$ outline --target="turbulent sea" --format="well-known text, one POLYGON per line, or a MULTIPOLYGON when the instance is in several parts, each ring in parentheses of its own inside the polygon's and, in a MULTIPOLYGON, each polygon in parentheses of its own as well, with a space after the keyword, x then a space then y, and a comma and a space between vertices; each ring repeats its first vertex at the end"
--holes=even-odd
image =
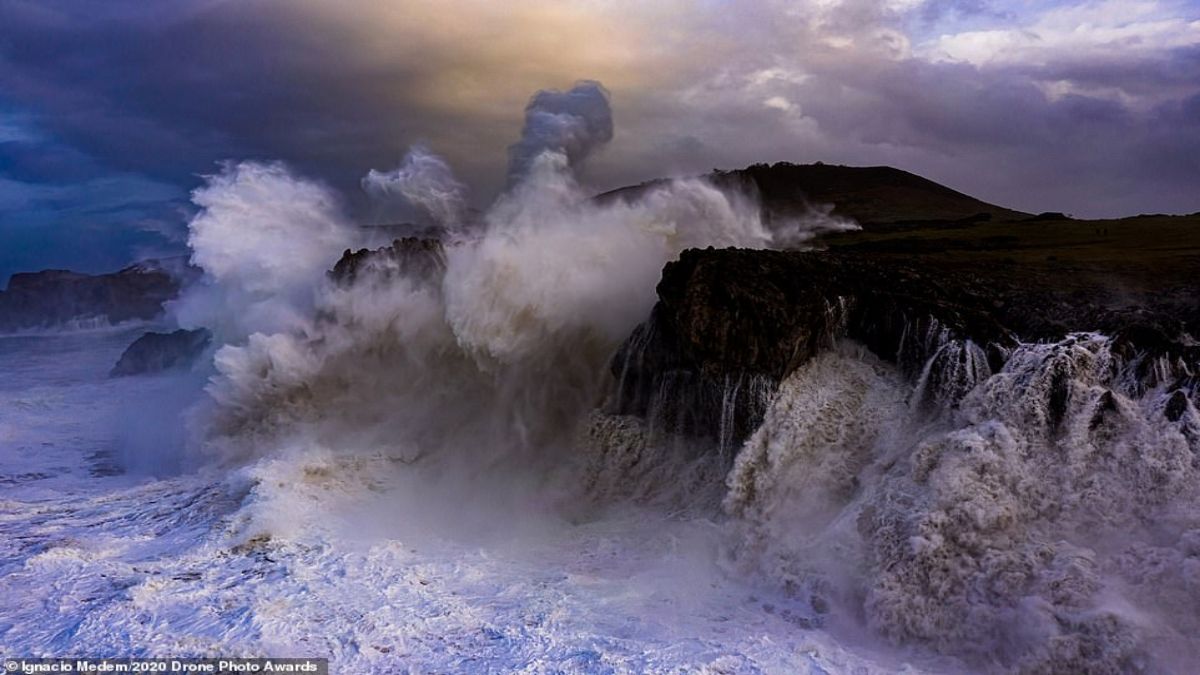
MULTIPOLYGON (((1018 346, 1002 371, 991 374, 971 343, 947 342, 915 383, 853 343, 833 346, 782 382, 758 431, 729 457, 697 452, 636 420, 592 409, 552 453, 528 452, 529 430, 476 445, 479 419, 458 418, 408 437, 403 395, 376 409, 358 392, 307 371, 300 389, 231 393, 230 377, 295 377, 298 363, 247 366, 224 349, 223 370, 110 379, 109 367, 140 329, 111 329, 0 337, 0 651, 7 656, 328 656, 337 672, 653 672, 768 673, 1008 672, 1186 672, 1196 655, 1200 530, 1195 501, 1200 416, 1190 404, 1164 417, 1170 399, 1127 382, 1107 337, 1080 333, 1057 344, 1018 346), (251 431, 244 427, 262 404, 281 417, 251 431), (929 373, 939 358, 952 364, 935 387, 929 373), (962 396, 955 408, 938 408, 937 391, 962 396), (1046 405, 1064 385, 1070 393, 1064 408, 1046 405), (210 437, 198 450, 188 436, 210 437)), ((368 365, 347 381, 405 391, 389 379, 369 381, 381 358, 344 345, 368 365)), ((343 352, 308 366, 347 368, 343 352)), ((398 376, 418 376, 386 353, 398 376)), ((274 344, 274 357, 302 358, 274 344)))
POLYGON ((108 370, 139 330, 111 330, 0 338, 0 599, 0 652, 7 656, 305 655, 330 657, 336 672, 849 672, 872 664, 822 632, 802 628, 811 617, 774 590, 748 583, 723 565, 721 526, 708 516, 676 514, 660 507, 619 505, 565 517, 551 509, 529 509, 519 521, 493 520, 485 513, 452 514, 453 506, 424 493, 416 500, 388 457, 366 455, 347 463, 319 453, 256 462, 233 471, 179 468, 177 458, 130 455, 122 444, 139 436, 138 424, 162 424, 182 375, 108 379, 108 370))

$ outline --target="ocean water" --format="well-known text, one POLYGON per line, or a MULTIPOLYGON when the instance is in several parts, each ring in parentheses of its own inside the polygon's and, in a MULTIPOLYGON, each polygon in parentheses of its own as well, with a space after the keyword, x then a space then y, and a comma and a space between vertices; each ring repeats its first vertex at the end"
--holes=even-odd
MULTIPOLYGON (((302 410, 327 413, 236 433, 241 455, 210 449, 212 425, 223 429, 221 375, 203 362, 195 372, 112 379, 106 373, 138 328, 0 338, 0 651, 6 656, 315 656, 331 658, 336 672, 557 672, 868 673, 903 672, 1186 672, 1200 653, 1195 610, 1200 599, 1200 511, 1196 506, 1200 417, 1190 403, 1175 422, 1164 417, 1165 390, 1139 388, 1101 335, 1080 334, 1056 344, 1018 346, 1001 372, 969 369, 971 382, 939 377, 950 384, 941 398, 852 343, 838 345, 799 369, 780 386, 758 431, 738 450, 731 466, 690 457, 634 421, 593 411, 573 447, 579 458, 501 455, 503 463, 452 434, 436 437, 449 459, 410 454, 410 439, 346 433, 364 423, 378 433, 380 418, 352 418, 332 392, 309 384, 302 410), (1066 407, 1052 405, 1061 386, 1068 387, 1066 407)), ((942 350, 973 350, 950 340, 942 350)))
POLYGON ((749 582, 723 561, 723 528, 710 516, 673 514, 653 506, 613 505, 569 518, 549 512, 500 527, 492 521, 473 523, 471 514, 431 515, 429 494, 420 495, 425 508, 413 509, 405 481, 386 456, 358 456, 351 460, 317 452, 262 460, 233 468, 191 467, 130 457, 120 445, 133 437, 124 419, 147 410, 135 403, 169 397, 185 375, 108 379, 107 371, 140 329, 0 337, 0 654, 7 656, 112 656, 254 655, 330 657, 336 672, 895 672, 898 661, 877 661, 806 625, 817 618, 770 587, 749 582))

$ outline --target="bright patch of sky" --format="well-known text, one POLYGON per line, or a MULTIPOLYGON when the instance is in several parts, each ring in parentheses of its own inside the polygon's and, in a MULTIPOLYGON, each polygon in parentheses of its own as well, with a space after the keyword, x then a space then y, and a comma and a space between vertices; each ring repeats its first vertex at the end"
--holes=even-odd
MULTIPOLYGON (((978 65, 1009 64, 1045 65, 1058 59, 1111 56, 1116 50, 1124 57, 1200 45, 1200 3, 1153 0, 1103 0, 1096 2, 1073 3, 1053 2, 1021 2, 1005 5, 1004 11, 984 10, 974 13, 948 12, 919 32, 920 55, 928 59, 960 61, 978 65)), ((924 2, 924 8, 934 3, 924 2)))

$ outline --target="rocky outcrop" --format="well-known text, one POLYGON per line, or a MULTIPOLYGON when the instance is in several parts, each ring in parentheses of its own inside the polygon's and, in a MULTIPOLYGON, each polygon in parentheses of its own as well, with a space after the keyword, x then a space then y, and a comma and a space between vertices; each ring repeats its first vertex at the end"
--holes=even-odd
POLYGON ((612 369, 618 385, 611 412, 640 416, 671 431, 737 444, 757 427, 776 384, 839 337, 854 340, 885 360, 896 363, 911 379, 952 398, 966 393, 981 378, 1000 369, 1017 341, 1056 340, 1073 331, 1104 331, 1114 336, 1113 348, 1134 387, 1177 387, 1194 391, 1200 349, 1181 338, 1174 306, 1141 306, 1136 313, 1106 305, 1098 292, 1067 303, 1014 270, 1001 267, 964 269, 927 260, 854 251, 799 252, 706 249, 685 251, 679 261, 668 264, 657 288, 659 299, 648 321, 638 327, 613 360, 612 369), (1053 308, 1052 320, 1046 319, 1046 308, 1053 308))
POLYGON ((90 275, 61 270, 13 274, 6 290, 0 293, 0 331, 58 327, 75 322, 94 320, 116 323, 132 320, 149 320, 161 314, 165 302, 176 297, 182 286, 195 276, 195 271, 181 261, 148 261, 129 266, 115 273, 100 275, 90 275))
POLYGON ((439 278, 445 267, 445 254, 441 241, 435 238, 415 237, 404 237, 393 241, 392 245, 374 249, 346 250, 329 273, 331 280, 340 285, 351 285, 364 278, 374 277, 382 282, 402 276, 421 279, 439 278))
POLYGON ((207 329, 187 330, 181 329, 170 333, 146 332, 130 345, 124 352, 109 374, 114 377, 154 373, 188 367, 204 352, 211 340, 211 334, 207 329))

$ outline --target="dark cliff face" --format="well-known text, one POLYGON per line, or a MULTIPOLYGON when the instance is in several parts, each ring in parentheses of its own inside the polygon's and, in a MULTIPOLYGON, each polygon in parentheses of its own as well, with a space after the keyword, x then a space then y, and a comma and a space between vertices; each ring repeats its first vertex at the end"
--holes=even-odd
POLYGON ((658 287, 659 300, 649 320, 638 328, 613 361, 613 371, 619 382, 615 412, 653 418, 673 431, 735 442, 747 436, 758 424, 770 393, 784 377, 842 336, 858 341, 914 376, 945 340, 965 339, 980 345, 989 361, 1002 362, 1007 349, 1016 344, 1015 335, 980 306, 979 300, 936 277, 905 266, 884 266, 861 256, 834 253, 707 249, 686 251, 678 261, 668 264, 658 287))
POLYGON ((89 275, 60 270, 13 274, 5 291, 0 293, 0 330, 14 330, 60 326, 76 320, 101 319, 113 323, 132 320, 152 319, 162 313, 164 303, 176 297, 182 286, 195 276, 195 271, 183 264, 173 265, 150 261, 132 265, 115 273, 100 275, 89 275))
MULTIPOLYGON (((937 253, 911 251, 910 240, 862 245, 859 235, 844 235, 840 240, 855 243, 824 251, 690 250, 665 268, 652 317, 635 331, 613 360, 612 369, 618 383, 612 412, 639 415, 672 431, 736 444, 759 424, 770 394, 781 380, 839 337, 856 341, 915 380, 923 375, 929 388, 965 394, 975 382, 963 373, 999 370, 1018 341, 1058 341, 1071 332, 1094 331, 1114 336, 1113 351, 1141 389, 1163 386, 1185 390, 1180 396, 1194 396, 1200 367, 1200 348, 1189 337, 1200 333, 1200 293, 1185 280, 1200 266, 1200 255, 1174 255, 1168 260, 1150 260, 1135 269, 1106 260, 1081 262, 1064 271, 1055 250, 1079 247, 1071 242, 1035 249, 1036 263, 1008 256, 1025 245, 1021 240, 988 243, 971 254, 962 252, 969 236, 932 245, 927 237, 916 242, 937 253), (965 347, 938 351, 951 342, 965 347)), ((1129 260, 1139 255, 1133 246, 1113 253, 1129 260)), ((1200 239, 1200 228, 1190 235, 1200 239)))

